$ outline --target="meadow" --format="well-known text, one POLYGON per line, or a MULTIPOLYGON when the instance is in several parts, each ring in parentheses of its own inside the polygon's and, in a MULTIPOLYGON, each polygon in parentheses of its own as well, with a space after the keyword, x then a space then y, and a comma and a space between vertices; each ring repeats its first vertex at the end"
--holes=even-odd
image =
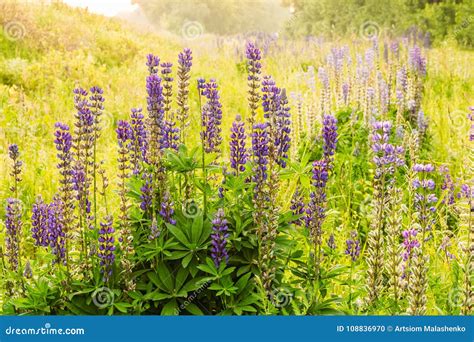
POLYGON ((60 4, 27 7, 8 2, 0 5, 0 165, 0 222, 1 260, 0 299, 3 314, 92 314, 233 315, 252 314, 311 315, 332 314, 445 315, 472 314, 474 291, 472 284, 474 241, 472 218, 473 178, 473 51, 458 49, 450 40, 432 47, 415 31, 402 38, 361 30, 356 37, 332 41, 311 37, 300 41, 262 34, 222 37, 184 31, 181 37, 137 30, 129 25, 60 4))

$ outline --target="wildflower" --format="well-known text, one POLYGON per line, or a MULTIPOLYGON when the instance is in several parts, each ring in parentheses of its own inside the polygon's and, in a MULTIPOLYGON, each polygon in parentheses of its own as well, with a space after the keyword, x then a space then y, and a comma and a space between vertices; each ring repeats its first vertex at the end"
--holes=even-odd
POLYGON ((148 139, 147 132, 144 122, 144 116, 141 108, 132 108, 130 118, 131 135, 132 139, 131 154, 131 159, 133 166, 133 173, 138 174, 141 169, 140 162, 147 162, 146 156, 147 156, 148 143, 148 139))
POLYGON ((322 230, 322 226, 326 217, 326 204, 327 200, 326 193, 326 186, 328 179, 328 166, 326 160, 318 160, 313 163, 313 175, 312 177, 314 190, 310 193, 310 201, 306 210, 306 227, 308 230, 313 245, 314 261, 317 273, 319 274, 319 270, 321 259, 322 230))
POLYGON ((258 107, 259 107, 260 95, 258 91, 260 87, 260 77, 262 65, 261 64, 261 51, 252 43, 248 41, 246 48, 247 65, 248 79, 248 95, 249 93, 248 102, 251 114, 248 120, 250 124, 252 130, 255 123, 256 116, 258 107))
POLYGON ((163 197, 161 204, 160 212, 159 213, 165 222, 170 223, 168 224, 176 225, 176 221, 173 217, 174 211, 173 207, 173 203, 170 198, 170 193, 166 192, 163 197))
POLYGON ((337 120, 334 116, 330 115, 324 115, 322 132, 324 156, 327 161, 328 165, 330 165, 335 152, 338 139, 337 126, 337 120))
POLYGON ((290 209, 292 210, 292 214, 299 217, 300 218, 295 219, 292 223, 298 226, 301 226, 303 222, 303 216, 305 212, 305 207, 304 198, 299 189, 296 189, 296 190, 292 197, 290 209))
POLYGON ((58 264, 62 263, 63 265, 67 265, 66 250, 66 234, 64 228, 64 217, 63 210, 64 206, 59 197, 55 197, 52 203, 49 204, 48 209, 48 235, 49 245, 51 249, 51 253, 55 256, 53 263, 58 264))
POLYGON ((99 249, 97 253, 100 260, 100 271, 103 277, 103 282, 108 282, 112 274, 113 270, 113 266, 115 259, 115 239, 113 235, 115 231, 113 227, 113 218, 110 216, 105 217, 105 221, 100 223, 99 235, 98 239, 99 245, 99 249))
POLYGON ((241 172, 245 172, 245 165, 247 161, 247 151, 245 147, 245 143, 246 137, 244 124, 241 120, 240 115, 237 115, 235 120, 232 125, 231 129, 230 142, 230 160, 231 168, 234 169, 235 174, 237 175, 241 172))
POLYGON ((20 252, 20 248, 22 229, 22 222, 21 218, 22 212, 22 206, 21 202, 17 199, 11 198, 7 199, 6 215, 5 224, 6 230, 5 234, 6 254, 8 258, 9 263, 11 271, 17 271, 21 256, 20 252))
POLYGON ((178 74, 177 72, 178 83, 177 88, 178 86, 177 102, 179 109, 177 117, 177 120, 180 124, 179 130, 180 132, 180 143, 184 144, 185 140, 185 129, 189 124, 188 120, 189 114, 189 104, 188 106, 189 88, 190 72, 192 64, 192 51, 186 47, 178 56, 178 74))
POLYGON ((32 209, 31 224, 31 228, 32 236, 35 242, 35 246, 41 246, 45 247, 49 245, 48 234, 48 205, 43 202, 41 198, 38 198, 33 205, 32 209))
POLYGON ((212 79, 203 85, 202 94, 208 100, 202 109, 201 122, 202 127, 201 136, 205 152, 210 153, 215 152, 219 152, 219 146, 222 141, 220 124, 221 126, 222 119, 222 107, 220 100, 217 83, 212 79))
POLYGON ((350 238, 346 240, 346 244, 347 248, 346 247, 345 254, 349 256, 350 256, 352 261, 355 262, 359 256, 361 247, 360 246, 360 242, 357 238, 357 232, 353 231, 351 234, 351 238, 350 238))
POLYGON ((228 259, 228 254, 226 246, 227 244, 227 238, 229 237, 228 230, 227 221, 225 218, 224 210, 221 208, 219 208, 212 222, 213 226, 213 232, 211 235, 211 256, 217 268, 224 261, 227 265, 228 259))

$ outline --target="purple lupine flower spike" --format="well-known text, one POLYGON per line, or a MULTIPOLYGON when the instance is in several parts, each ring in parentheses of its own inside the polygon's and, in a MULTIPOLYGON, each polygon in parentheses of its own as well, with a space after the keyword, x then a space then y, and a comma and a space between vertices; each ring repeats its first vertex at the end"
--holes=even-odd
POLYGON ((22 207, 21 202, 17 199, 12 198, 8 198, 7 201, 6 211, 5 226, 6 230, 5 233, 6 255, 8 258, 10 269, 13 271, 17 271, 20 259, 20 249, 22 226, 21 213, 22 215, 22 207))
POLYGON ((244 124, 241 119, 240 115, 237 115, 235 120, 232 125, 231 129, 230 142, 230 161, 231 167, 237 176, 240 172, 245 172, 245 165, 247 161, 247 151, 245 145, 246 136, 244 124))
POLYGON ((173 206, 174 204, 172 201, 168 192, 166 192, 163 197, 159 213, 165 222, 170 223, 168 224, 176 225, 176 221, 177 220, 173 219, 174 210, 173 206))
POLYGON ((350 256, 352 261, 355 262, 359 256, 361 248, 360 243, 360 242, 357 238, 357 232, 353 231, 351 234, 351 238, 347 240, 346 241, 347 249, 346 247, 345 254, 349 256, 350 256))
POLYGON ((152 54, 148 54, 147 56, 147 60, 146 65, 148 68, 149 74, 157 74, 160 62, 160 58, 159 57, 152 54))
POLYGON ((64 227, 64 206, 61 200, 57 197, 55 197, 52 203, 49 204, 48 209, 48 234, 49 246, 51 247, 51 251, 55 258, 53 262, 54 263, 66 265, 67 262, 66 257, 66 246, 65 242, 66 238, 66 235, 64 227))
POLYGON ((298 216, 300 217, 292 222, 292 223, 298 226, 302 225, 304 219, 303 216, 305 212, 305 207, 304 198, 299 189, 296 189, 295 193, 293 195, 291 202, 290 209, 291 209, 294 216, 298 216))
POLYGON ((48 205, 44 203, 40 196, 33 205, 32 210, 31 223, 31 227, 32 236, 35 242, 35 246, 39 246, 46 247, 49 245, 48 234, 48 205))
POLYGON ((130 124, 132 131, 132 144, 131 151, 132 153, 131 158, 133 166, 133 173, 136 174, 140 173, 141 168, 140 164, 143 162, 147 162, 146 156, 147 156, 148 143, 147 138, 148 140, 147 132, 144 121, 144 116, 141 108, 132 108, 130 118, 130 124))
POLYGON ((152 175, 148 173, 144 173, 142 177, 144 181, 144 183, 140 190, 141 191, 141 195, 140 196, 141 200, 140 207, 142 211, 147 212, 151 209, 152 205, 152 198, 153 194, 152 185, 152 175))
POLYGON ((261 52, 252 42, 248 42, 246 46, 247 67, 248 77, 247 79, 248 83, 248 95, 249 93, 248 101, 251 115, 248 119, 252 130, 254 125, 260 100, 259 87, 260 89, 260 76, 262 67, 261 62, 261 52))
POLYGON ((254 174, 252 179, 256 184, 255 195, 263 185, 268 176, 267 172, 267 168, 269 152, 268 146, 269 142, 267 127, 268 127, 266 123, 254 124, 254 132, 252 138, 252 147, 255 165, 253 170, 254 174))
POLYGON ((221 126, 222 119, 222 107, 220 100, 217 83, 212 79, 208 82, 203 84, 201 92, 203 96, 205 96, 207 100, 206 104, 202 107, 202 127, 201 136, 206 153, 219 152, 219 146, 222 141, 220 124, 221 126))
POLYGON ((331 162, 335 152, 338 139, 337 126, 337 120, 334 116, 330 115, 324 115, 323 122, 322 134, 323 142, 323 150, 325 159, 328 161, 329 166, 331 166, 331 162))
POLYGON ((113 223, 113 218, 110 216, 105 217, 105 222, 100 223, 99 235, 98 239, 99 245, 98 256, 100 260, 100 271, 103 277, 104 283, 109 281, 113 271, 113 265, 115 261, 115 243, 113 223))
POLYGON ((213 226, 213 232, 211 235, 211 256, 217 268, 221 265, 222 261, 227 264, 229 258, 226 246, 227 246, 227 238, 229 237, 228 230, 227 221, 225 218, 224 210, 221 208, 219 208, 212 222, 213 226))
POLYGON ((177 102, 179 109, 177 116, 177 120, 179 123, 180 139, 179 143, 184 144, 185 140, 185 132, 186 128, 189 124, 188 120, 189 116, 189 104, 188 106, 189 88, 190 72, 192 64, 192 52, 189 48, 185 48, 178 56, 178 71, 177 75, 178 81, 177 102))
POLYGON ((10 144, 12 145, 9 145, 8 150, 9 158, 13 161, 13 165, 12 170, 10 174, 13 178, 14 180, 14 184, 10 189, 10 191, 16 196, 14 197, 18 197, 18 190, 19 184, 21 181, 21 170, 23 163, 19 158, 20 156, 18 145, 14 144, 10 144))

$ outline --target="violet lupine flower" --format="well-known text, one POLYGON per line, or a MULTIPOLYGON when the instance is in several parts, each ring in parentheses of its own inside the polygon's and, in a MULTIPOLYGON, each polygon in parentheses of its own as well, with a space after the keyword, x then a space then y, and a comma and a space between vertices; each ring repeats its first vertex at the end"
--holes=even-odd
POLYGON ((413 249, 419 247, 420 245, 419 241, 416 238, 417 234, 418 234, 417 230, 412 228, 413 229, 409 229, 402 232, 403 239, 403 243, 402 243, 404 250, 402 256, 404 261, 406 261, 410 259, 413 254, 413 249))
POLYGON ((172 148, 177 150, 178 146, 176 142, 179 140, 179 128, 175 127, 176 125, 174 118, 173 112, 171 111, 172 95, 172 84, 173 78, 170 76, 172 72, 172 63, 161 63, 161 72, 163 81, 164 113, 164 121, 162 125, 162 135, 160 143, 162 148, 172 148))
POLYGON ((173 201, 170 199, 170 195, 167 191, 165 193, 162 200, 159 213, 165 222, 174 225, 176 225, 176 221, 177 220, 173 219, 174 211, 173 205, 174 205, 173 201))
POLYGON ((141 200, 140 207, 142 211, 147 212, 152 208, 152 198, 153 194, 152 181, 152 175, 148 173, 144 173, 142 177, 144 181, 144 183, 141 188, 140 191, 141 191, 140 198, 141 200))
POLYGON ((48 230, 48 205, 44 203, 42 199, 38 198, 33 205, 32 210, 31 223, 31 227, 32 236, 35 242, 35 246, 39 246, 46 247, 49 245, 48 230))
POLYGON ((166 148, 170 148, 176 150, 178 150, 178 146, 177 142, 179 141, 179 128, 177 127, 175 122, 171 120, 166 120, 163 122, 162 131, 161 148, 165 149, 166 148))
POLYGON ((7 201, 6 211, 5 226, 6 229, 5 233, 6 255, 8 259, 11 271, 17 271, 20 257, 20 247, 22 228, 22 222, 21 218, 22 210, 22 206, 21 202, 17 199, 13 198, 8 198, 7 201))
POLYGON ((301 194, 299 189, 297 189, 293 195, 292 198, 290 208, 294 216, 300 217, 292 221, 292 223, 298 226, 301 226, 304 220, 305 207, 304 198, 303 194, 301 194))
POLYGON ((321 96, 321 109, 323 114, 329 114, 331 103, 330 105, 331 100, 330 97, 331 93, 330 92, 330 88, 329 77, 324 67, 319 67, 318 72, 318 77, 321 83, 322 83, 321 96))
POLYGON ((128 150, 130 140, 132 140, 133 136, 133 131, 129 123, 129 122, 123 120, 119 120, 117 129, 116 130, 117 137, 118 143, 120 148, 127 148, 128 150))
POLYGON ((337 126, 337 120, 334 116, 330 115, 324 115, 323 122, 322 134, 323 142, 323 148, 324 156, 327 161, 329 168, 331 165, 332 159, 335 153, 338 139, 337 126))
POLYGON ((154 240, 160 236, 161 234, 161 230, 159 229, 156 217, 153 217, 151 225, 150 230, 149 240, 154 240))
POLYGON ((333 233, 332 232, 327 240, 327 244, 328 248, 333 249, 331 250, 335 250, 337 247, 335 240, 335 237, 333 233))
POLYGON ((360 242, 357 238, 357 232, 353 231, 352 233, 351 231, 351 238, 350 238, 346 240, 346 245, 347 247, 345 251, 345 254, 351 257, 351 259, 354 263, 356 261, 360 254, 361 246, 360 247, 360 242))
POLYGON ((313 175, 312 177, 314 190, 310 194, 310 201, 306 210, 306 227, 308 228, 310 236, 316 250, 320 249, 322 242, 322 225, 326 216, 325 212, 326 200, 326 186, 328 179, 328 166, 326 160, 320 160, 313 162, 313 175))
POLYGON ((9 153, 9 157, 13 162, 13 166, 12 170, 10 174, 13 178, 14 180, 14 184, 10 189, 11 192, 15 194, 15 197, 18 197, 18 188, 19 184, 21 181, 21 168, 23 164, 21 160, 19 160, 20 154, 18 146, 15 144, 11 144, 8 148, 9 153))
POLYGON ((162 82, 161 78, 156 74, 152 74, 146 78, 147 100, 147 109, 149 114, 150 130, 149 150, 151 157, 149 160, 154 163, 158 162, 159 151, 161 148, 162 134, 162 130, 164 118, 164 100, 162 82))
POLYGON ((192 64, 192 51, 186 47, 178 56, 178 70, 177 74, 178 82, 177 88, 178 86, 177 102, 179 109, 177 116, 177 120, 180 124, 180 143, 184 145, 185 139, 185 129, 189 124, 188 120, 189 116, 189 107, 188 103, 189 89, 190 72, 192 64))
POLYGON ((439 247, 439 250, 443 251, 448 261, 455 259, 456 259, 455 255, 450 252, 449 249, 451 246, 452 245, 451 240, 449 236, 444 236, 442 240, 442 242, 439 247))
POLYGON ((419 109, 417 117, 417 122, 418 130, 421 134, 425 133, 428 127, 428 118, 425 116, 423 111, 419 109))
POLYGON ((415 164, 413 167, 413 171, 419 175, 413 180, 412 186, 415 192, 414 199, 414 204, 418 214, 418 222, 421 226, 422 238, 423 239, 421 243, 423 244, 426 237, 426 233, 430 231, 435 221, 434 213, 436 210, 434 204, 439 200, 433 192, 436 185, 433 179, 428 178, 429 174, 434 171, 434 166, 430 164, 415 164))
POLYGON ((149 73, 150 75, 159 73, 158 72, 158 68, 160 63, 160 58, 150 53, 150 54, 147 55, 147 60, 146 65, 148 68, 149 73))
POLYGON ((212 226, 213 232, 211 235, 211 256, 217 268, 219 267, 223 261, 227 264, 229 258, 226 246, 227 244, 227 238, 229 237, 228 230, 228 222, 225 218, 224 210, 221 208, 219 208, 212 222, 213 228, 212 226))
POLYGON ((249 96, 248 98, 248 102, 251 114, 249 121, 252 128, 255 123, 255 119, 259 105, 260 97, 258 90, 260 87, 260 77, 262 65, 261 64, 261 52, 252 42, 248 42, 246 46, 247 67, 248 77, 248 92, 249 96))
POLYGON ((169 62, 163 62, 165 63, 161 63, 161 71, 162 79, 166 82, 171 82, 173 81, 173 77, 171 77, 172 69, 173 64, 169 62))
POLYGON ((234 173, 237 175, 241 172, 245 172, 245 165, 247 161, 247 151, 245 145, 246 136, 245 131, 244 122, 242 122, 240 115, 237 115, 235 120, 232 125, 229 146, 230 144, 230 160, 231 168, 234 169, 234 173))
POLYGON ((291 130, 290 109, 288 106, 288 100, 286 94, 286 90, 282 89, 280 97, 280 109, 277 113, 276 122, 276 134, 274 144, 277 150, 277 158, 276 162, 283 168, 287 167, 286 166, 286 160, 288 157, 288 151, 290 147, 291 137, 290 139, 291 130))
POLYGON ((163 80, 163 93, 164 101, 163 99, 164 107, 164 115, 166 121, 174 121, 173 117, 173 113, 171 111, 171 104, 173 101, 173 77, 171 77, 172 70, 173 64, 168 62, 164 63, 161 63, 161 76, 163 80))
POLYGON ((95 137, 97 139, 99 134, 100 128, 99 123, 100 125, 100 116, 102 115, 104 108, 103 103, 105 100, 103 96, 103 91, 99 86, 94 86, 90 88, 90 94, 88 105, 90 110, 94 117, 94 121, 95 137))
POLYGON ((126 121, 120 120, 116 130, 119 149, 118 154, 119 152, 118 160, 119 178, 120 214, 119 218, 121 231, 121 235, 129 236, 128 231, 129 225, 130 227, 128 212, 129 207, 127 195, 127 189, 126 184, 127 180, 130 176, 130 170, 133 166, 131 159, 130 152, 133 147, 133 130, 130 124, 126 121))
POLYGON ((72 150, 72 137, 68 126, 59 122, 57 122, 55 126, 57 129, 54 135, 54 142, 56 146, 57 153, 56 155, 60 161, 57 166, 61 175, 60 186, 59 191, 62 203, 63 203, 64 229, 66 236, 66 240, 68 237, 68 233, 73 229, 74 225, 74 171, 73 167, 74 159, 72 150))
POLYGON ((222 107, 218 90, 218 85, 212 78, 210 81, 203 84, 202 87, 201 94, 206 97, 207 101, 202 110, 202 127, 201 136, 203 143, 205 152, 210 153, 215 152, 219 152, 219 146, 222 141, 220 124, 221 126, 222 119, 222 107))
POLYGON ((64 222, 63 208, 63 204, 59 198, 55 198, 52 203, 49 204, 48 209, 48 236, 49 244, 52 253, 55 257, 54 263, 61 263, 65 266, 67 262, 66 257, 66 246, 65 248, 66 235, 63 222, 64 222))
POLYGON ((99 243, 99 249, 97 253, 100 260, 100 271, 103 277, 104 283, 109 281, 113 271, 113 265, 115 260, 115 256, 114 252, 116 248, 114 235, 113 220, 112 216, 105 217, 105 222, 101 222, 100 225, 98 241, 99 243))
POLYGON ((141 168, 140 165, 141 162, 147 162, 146 158, 148 146, 147 133, 144 121, 144 116, 141 108, 132 108, 130 118, 130 124, 132 131, 132 136, 131 159, 133 166, 133 173, 138 174, 141 168))
POLYGON ((378 179, 382 177, 386 174, 393 174, 395 171, 395 167, 404 165, 403 155, 404 151, 403 147, 390 144, 389 141, 392 129, 392 125, 390 121, 377 121, 372 124, 372 143, 371 147, 374 154, 373 161, 376 166, 375 178, 378 179))
POLYGON ((446 196, 443 198, 442 203, 446 203, 449 207, 455 203, 455 185, 453 180, 452 180, 449 168, 445 165, 439 167, 439 172, 442 176, 443 178, 443 182, 441 186, 441 189, 445 192, 446 196))
POLYGON ((280 111, 281 107, 280 95, 281 91, 276 85, 274 81, 271 76, 264 76, 262 83, 262 92, 263 94, 262 99, 262 103, 264 115, 264 118, 270 119, 270 124, 272 124, 271 121, 276 119, 276 114, 280 111))
POLYGON ((421 50, 416 44, 414 47, 410 48, 409 53, 408 63, 412 70, 412 71, 416 72, 419 76, 425 76, 426 74, 426 60, 422 55, 421 50))
POLYGON ((345 82, 346 83, 343 83, 341 87, 342 87, 342 92, 343 104, 346 106, 348 106, 349 102, 349 94, 350 88, 349 83, 345 82))
POLYGON ((268 130, 267 129, 268 125, 265 123, 259 123, 254 125, 253 129, 252 140, 252 146, 254 161, 254 167, 252 180, 256 183, 255 193, 256 195, 259 190, 263 188, 264 184, 268 177, 267 170, 268 158, 269 154, 269 150, 268 146, 269 142, 268 130))

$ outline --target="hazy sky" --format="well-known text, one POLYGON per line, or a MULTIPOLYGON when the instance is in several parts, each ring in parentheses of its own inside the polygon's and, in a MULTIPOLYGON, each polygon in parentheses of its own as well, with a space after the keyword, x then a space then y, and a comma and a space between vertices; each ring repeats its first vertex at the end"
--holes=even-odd
POLYGON ((113 16, 120 12, 125 11, 131 11, 136 7, 131 4, 131 0, 63 0, 65 3, 75 7, 79 7, 88 8, 90 12, 104 15, 109 16, 113 16))

